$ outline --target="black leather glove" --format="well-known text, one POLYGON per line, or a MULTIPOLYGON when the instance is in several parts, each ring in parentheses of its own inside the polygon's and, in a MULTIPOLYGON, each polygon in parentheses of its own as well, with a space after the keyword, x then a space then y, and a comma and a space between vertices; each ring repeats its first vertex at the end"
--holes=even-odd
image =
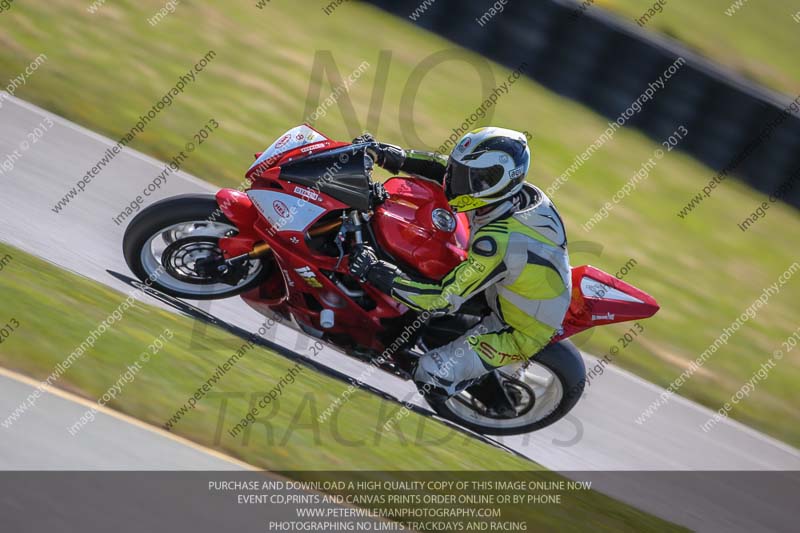
POLYGON ((380 166, 392 173, 398 173, 402 168, 406 158, 406 152, 399 146, 380 143, 376 146, 371 146, 367 148, 367 154, 380 166))
POLYGON ((354 248, 350 255, 349 268, 351 275, 362 281, 368 281, 383 293, 391 295, 393 280, 398 276, 404 276, 403 272, 396 266, 388 262, 379 260, 371 247, 364 245, 359 245, 354 248))
POLYGON ((406 152, 399 146, 382 143, 378 143, 374 137, 369 133, 364 134, 352 140, 352 144, 374 143, 366 148, 366 152, 372 159, 374 163, 393 173, 397 173, 401 170, 406 158, 406 152))
POLYGON ((350 255, 349 268, 350 274, 361 281, 365 281, 369 270, 374 266, 380 262, 375 252, 371 247, 364 245, 357 245, 352 251, 350 255))
POLYGON ((363 134, 353 139, 352 144, 360 144, 370 142, 377 142, 375 138, 370 134, 370 133, 366 132, 363 134))

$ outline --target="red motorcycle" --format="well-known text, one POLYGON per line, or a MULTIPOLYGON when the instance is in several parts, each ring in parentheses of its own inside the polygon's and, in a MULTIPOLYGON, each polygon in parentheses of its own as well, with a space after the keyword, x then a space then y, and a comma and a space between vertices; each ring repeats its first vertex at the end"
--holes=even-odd
MULTIPOLYGON (((355 244, 367 242, 384 258, 416 276, 438 281, 467 256, 469 231, 466 215, 451 212, 441 184, 419 177, 394 177, 381 184, 371 180, 373 160, 366 154, 369 143, 355 144, 333 141, 305 124, 290 130, 259 155, 247 173, 245 190, 223 189, 213 195, 182 195, 155 203, 136 215, 125 232, 123 247, 127 264, 137 277, 171 296, 195 300, 224 298, 239 294, 251 307, 268 316, 278 315, 306 333, 408 380, 416 358, 424 352, 450 342, 478 323, 488 310, 482 294, 465 303, 454 316, 428 318, 348 274, 348 253, 355 244)), ((489 434, 518 434, 540 429, 562 418, 580 399, 585 382, 585 369, 580 353, 566 338, 590 327, 650 317, 660 308, 651 296, 594 267, 583 266, 572 269, 573 291, 571 304, 562 329, 547 347, 524 362, 497 369, 456 396, 445 400, 428 399, 434 411, 470 429, 489 434)))

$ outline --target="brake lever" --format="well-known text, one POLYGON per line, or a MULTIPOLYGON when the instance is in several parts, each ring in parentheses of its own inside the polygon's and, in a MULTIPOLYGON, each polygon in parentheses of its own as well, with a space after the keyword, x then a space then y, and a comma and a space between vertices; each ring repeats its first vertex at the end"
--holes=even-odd
MULTIPOLYGON (((335 243, 339 252, 339 256, 336 264, 333 271, 338 271, 339 268, 344 257, 344 249, 342 244, 345 239, 344 224, 343 224, 340 230, 335 239, 335 243)), ((330 274, 333 275, 333 273, 330 274)))
POLYGON ((344 252, 343 243, 346 239, 346 234, 352 232, 357 229, 349 217, 344 212, 342 215, 342 223, 339 231, 335 239, 335 243, 339 252, 339 256, 334 268, 334 271, 338 271, 344 257, 344 252))

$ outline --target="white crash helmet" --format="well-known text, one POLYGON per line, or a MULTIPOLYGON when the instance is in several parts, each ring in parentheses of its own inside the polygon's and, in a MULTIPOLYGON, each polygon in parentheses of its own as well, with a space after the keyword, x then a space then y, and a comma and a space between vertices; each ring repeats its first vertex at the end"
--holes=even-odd
POLYGON ((494 127, 485 127, 471 131, 462 137, 450 155, 445 173, 443 186, 451 207, 458 212, 469 211, 497 203, 514 195, 521 190, 530 166, 531 155, 525 134, 517 131, 494 127))

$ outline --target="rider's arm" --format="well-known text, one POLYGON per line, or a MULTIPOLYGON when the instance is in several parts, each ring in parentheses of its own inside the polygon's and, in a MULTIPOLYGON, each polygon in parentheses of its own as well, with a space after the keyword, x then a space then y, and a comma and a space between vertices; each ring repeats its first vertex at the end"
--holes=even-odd
POLYGON ((506 266, 503 260, 508 242, 508 235, 486 231, 482 228, 476 235, 467 259, 453 270, 438 283, 414 281, 402 276, 394 276, 391 285, 391 295, 396 299, 412 309, 440 314, 451 313, 457 310, 468 299, 504 278, 507 274, 506 266))
MULTIPOLYGON (((368 148, 367 153, 372 157, 376 164, 393 173, 402 172, 421 176, 439 182, 443 180, 448 158, 433 152, 410 150, 405 150, 398 146, 381 143, 368 148)), ((363 138, 357 138, 357 142, 363 138)))
POLYGON ((419 175, 436 181, 441 182, 444 176, 447 162, 447 158, 436 153, 411 150, 405 151, 405 159, 401 165, 400 170, 407 173, 419 175))

